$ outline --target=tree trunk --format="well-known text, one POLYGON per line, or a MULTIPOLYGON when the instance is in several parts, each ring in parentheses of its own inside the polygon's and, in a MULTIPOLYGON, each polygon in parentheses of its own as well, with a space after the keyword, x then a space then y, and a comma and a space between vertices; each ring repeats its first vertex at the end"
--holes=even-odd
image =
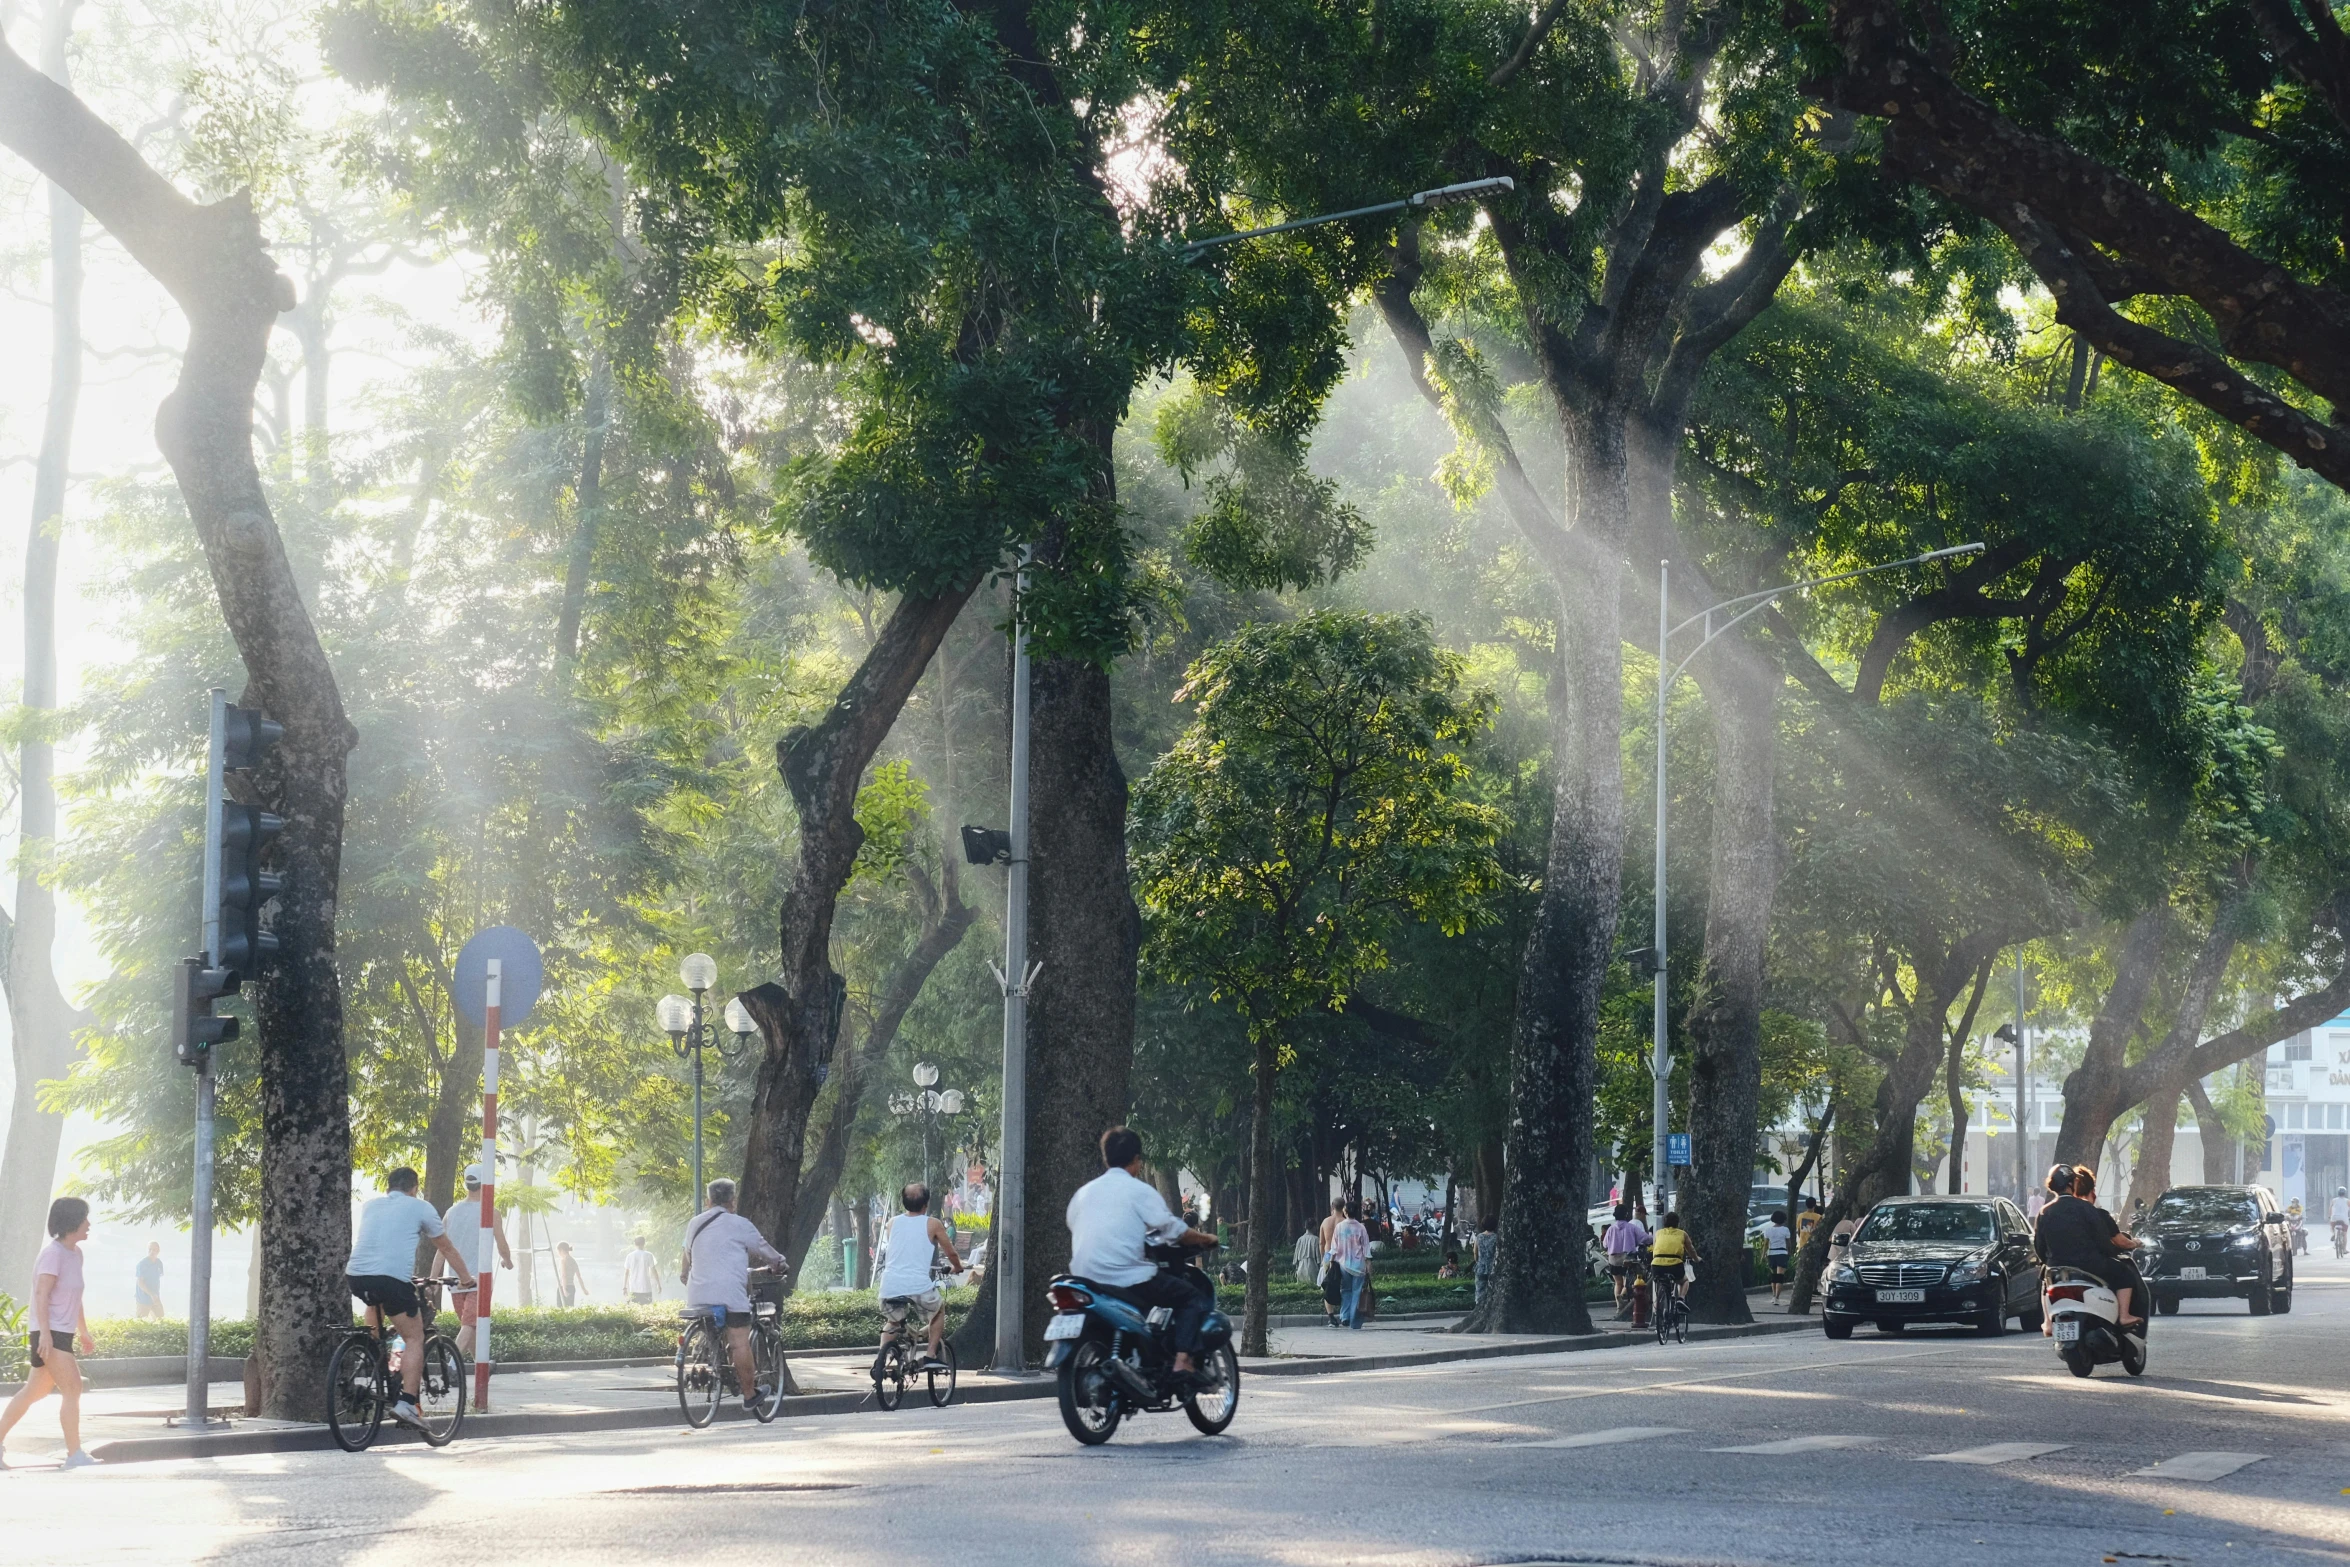
POLYGON ((2200 1079, 2191 1079, 2184 1091, 2195 1116, 2206 1184, 2234 1184, 2236 1152, 2235 1142, 2222 1125, 2219 1116, 2200 1079))
POLYGON ((1273 1254, 1273 1224, 1256 1221, 1259 1216, 1268 1216, 1275 1210, 1275 1091, 1279 1049, 1278 1040, 1267 1031, 1254 1042, 1251 1138, 1250 1222, 1246 1244, 1247 1272, 1241 1355, 1260 1357, 1268 1354, 1270 1282, 1273 1254))
POLYGON ((740 1211, 769 1236, 788 1236, 796 1213, 809 1115, 829 1071, 840 1020, 839 981, 830 964, 830 939, 837 902, 865 838, 853 812, 862 777, 939 644, 973 591, 969 584, 933 597, 902 597, 822 722, 792 729, 777 745, 778 765, 798 809, 801 836, 779 916, 780 958, 777 978, 740 994, 764 1041, 750 1108, 740 1211))
MULTIPOLYGON (((13 919, 0 915, 0 939, 6 942, 4 973, 11 1026, 14 1081, 4 1152, 0 1152, 0 1289, 21 1301, 30 1299, 33 1261, 44 1240, 47 1208, 53 1192, 64 1117, 38 1107, 40 1084, 65 1076, 75 1056, 75 1016, 55 978, 52 957, 56 928, 56 899, 46 880, 56 832, 53 746, 43 717, 56 706, 56 584, 72 443, 81 384, 82 209, 66 189, 50 183, 51 362, 46 412, 36 464, 22 588, 25 645, 19 754, 19 847, 13 919)), ((77 0, 50 0, 42 33, 42 71, 61 85, 67 80, 67 52, 77 0)))
POLYGON ((1968 1041, 1968 1033, 1961 1031, 1951 1037, 1944 1064, 1944 1082, 1946 1099, 1951 1118, 1945 1193, 1955 1195, 1964 1190, 1965 1143, 1969 1124, 1968 1107, 1964 1089, 1964 1054, 1968 1041))
POLYGON ((566 667, 576 662, 585 600, 591 583, 593 563, 602 512, 600 494, 606 436, 611 414, 612 377, 608 360, 599 352, 592 360, 583 408, 583 453, 575 490, 575 518, 555 639, 557 662, 566 667))
MULTIPOLYGON (((1596 1083, 1595 1049, 1601 996, 1616 937, 1624 816, 1621 749, 1622 607, 1617 572, 1596 569, 1561 581, 1561 666, 1553 678, 1556 776, 1551 836, 1542 889, 1526 951, 1513 1034, 1511 1104, 1495 1269, 1484 1299, 1460 1325, 1465 1332, 1591 1332, 1583 1292, 1586 1175, 1593 1158, 1591 1109, 1596 1083)), ((1579 530, 1608 559, 1625 532, 1628 468, 1621 419, 1593 419, 1574 425, 1579 530)))
POLYGON ((780 1247, 791 1265, 786 1288, 796 1288, 808 1250, 822 1226, 847 1159, 854 1126, 864 1100, 892 1046, 905 1017, 938 965, 956 948, 975 919, 974 910, 960 899, 957 864, 951 854, 941 860, 942 877, 936 885, 912 863, 907 873, 923 910, 923 926, 913 949, 895 967, 882 988, 880 1004, 860 1045, 848 1056, 834 1101, 819 1139, 817 1153, 802 1176, 793 1219, 780 1247))
POLYGON ((0 140, 74 195, 175 298, 190 325, 178 383, 157 414, 157 442, 176 477, 250 683, 241 697, 284 724, 284 736, 254 786, 257 801, 286 819, 276 856, 284 884, 274 925, 282 949, 263 965, 255 999, 262 1098, 263 1301, 255 1338, 265 1416, 315 1419, 322 1400, 317 1368, 349 1318, 343 1271, 350 1236, 350 1130, 341 997, 333 950, 349 751, 356 740, 261 486, 252 453, 252 407, 276 317, 294 304, 291 286, 271 262, 247 193, 201 208, 177 192, 66 89, 40 76, 0 42, 0 140))
MULTIPOLYGON (((1074 659, 1040 658, 1032 662, 1029 945, 1032 962, 1042 964, 1027 1010, 1028 1136, 1024 1191, 1025 1334, 1031 1361, 1042 1357, 1044 1314, 1036 1307, 1049 1280, 1069 1266, 1066 1206, 1078 1187, 1102 1173, 1098 1139, 1127 1114, 1134 1037, 1139 920, 1127 875, 1125 841, 1128 785, 1114 750, 1110 676, 1097 665, 1074 659)), ((971 1316, 956 1343, 969 1365, 993 1359, 994 1301, 971 1316)))
POLYGON ((1829 1131, 1834 1122, 1836 1105, 1832 1094, 1820 1122, 1811 1132, 1804 1156, 1790 1173, 1786 1186, 1788 1222, 1791 1226, 1801 1210, 1802 1186, 1822 1160, 1829 1131))
POLYGON ((1477 1227, 1481 1228, 1487 1219, 1498 1219, 1506 1167, 1503 1141, 1499 1139, 1488 1139, 1474 1148, 1472 1160, 1472 1183, 1475 1194, 1477 1227))
POLYGON ((2166 901, 2141 913, 2128 928, 2105 1003, 2092 1023, 2081 1065, 2068 1074, 2062 1088, 2065 1106, 2054 1157, 2057 1163, 2094 1165, 2113 1121, 2128 1107, 2117 1102, 2127 1043, 2138 1025, 2158 971, 2171 913, 2166 901))
POLYGON ((2126 1227, 2168 1189, 2182 1090, 2162 1091, 2145 1101, 2136 1162, 2121 1214, 2121 1223, 2126 1227))
POLYGON ((852 1205, 855 1237, 853 1283, 856 1287, 869 1288, 873 1286, 874 1278, 872 1263, 875 1245, 874 1238, 873 1205, 869 1194, 861 1194, 852 1205))
MULTIPOLYGON (((428 1116, 422 1197, 443 1212, 461 1191, 460 1172, 472 1160, 468 1148, 478 1151, 485 1045, 484 1029, 457 1014, 448 1060, 440 1063, 432 1110, 428 1116)), ((427 1037, 426 1048, 437 1055, 433 1041, 427 1037)))
MULTIPOLYGON (((1743 1256, 1756 1151, 1765 960, 1779 864, 1774 830, 1778 670, 1741 641, 1712 652, 1706 687, 1716 744, 1709 895, 1701 982, 1687 1021, 1691 1058, 1689 1125, 1693 1160, 1680 1203, 1683 1227, 1691 1233, 1700 1256, 1724 1259, 1743 1256)), ((1700 1270, 1689 1295, 1693 1321, 1748 1323, 1744 1269, 1722 1266, 1700 1270)))

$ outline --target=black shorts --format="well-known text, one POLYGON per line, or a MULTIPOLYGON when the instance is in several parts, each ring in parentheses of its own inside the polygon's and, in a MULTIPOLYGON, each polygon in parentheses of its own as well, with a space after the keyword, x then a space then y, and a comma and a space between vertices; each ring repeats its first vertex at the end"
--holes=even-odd
POLYGON ((1786 1279, 1790 1259, 1786 1253, 1770 1253, 1767 1259, 1770 1278, 1775 1281, 1786 1279))
POLYGON ((77 1354, 75 1333, 68 1331, 34 1329, 28 1332, 29 1364, 36 1368, 43 1366, 45 1350, 64 1353, 70 1356, 77 1354))
POLYGON ((394 1317, 418 1314, 420 1310, 419 1296, 411 1279, 377 1275, 345 1275, 350 1294, 394 1317))
POLYGON ((1678 1262, 1661 1264, 1651 1264, 1649 1271, 1653 1280, 1673 1282, 1677 1284, 1685 1281, 1686 1273, 1685 1264, 1678 1262))

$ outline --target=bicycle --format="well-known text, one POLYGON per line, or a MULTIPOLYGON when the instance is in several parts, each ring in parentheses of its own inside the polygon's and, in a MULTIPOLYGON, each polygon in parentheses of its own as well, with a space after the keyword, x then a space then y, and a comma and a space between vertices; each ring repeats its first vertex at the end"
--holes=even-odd
POLYGON ((1652 1271, 1650 1277, 1652 1309, 1651 1314, 1657 1341, 1660 1345, 1668 1342, 1687 1343, 1689 1308, 1680 1285, 1671 1280, 1657 1278, 1652 1271))
POLYGON ((955 1396, 958 1367, 953 1343, 942 1341, 940 1348, 941 1367, 925 1367, 926 1341, 910 1343, 911 1333, 903 1333, 883 1346, 873 1370, 876 1403, 885 1411, 894 1411, 902 1402, 907 1384, 926 1377, 928 1397, 934 1407, 945 1408, 955 1396))
POLYGON ((779 1415, 784 1395, 785 1349, 780 1324, 780 1301, 767 1295, 763 1285, 752 1304, 751 1345, 755 1376, 768 1391, 765 1400, 750 1398, 739 1387, 725 1333, 718 1328, 707 1307, 682 1312, 675 1363, 676 1387, 681 1409, 690 1426, 699 1429, 710 1426, 726 1393, 734 1393, 759 1423, 770 1423, 779 1415))
POLYGON ((423 1355, 417 1402, 422 1440, 435 1448, 445 1446, 457 1435, 463 1421, 468 1368, 451 1337, 433 1330, 440 1288, 463 1294, 472 1287, 448 1285, 443 1279, 416 1278, 422 1343, 402 1346, 396 1356, 389 1347, 390 1324, 378 1309, 374 1327, 355 1327, 344 1335, 331 1351, 327 1371, 328 1424, 336 1444, 348 1453, 365 1450, 377 1436, 390 1403, 402 1390, 402 1360, 409 1352, 423 1355))

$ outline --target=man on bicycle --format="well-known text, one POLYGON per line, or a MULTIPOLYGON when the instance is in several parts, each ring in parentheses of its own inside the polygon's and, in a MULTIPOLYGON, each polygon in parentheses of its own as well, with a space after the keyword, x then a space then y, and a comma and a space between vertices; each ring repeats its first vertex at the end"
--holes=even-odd
POLYGON ((1655 1306, 1661 1310, 1666 1303, 1668 1291, 1685 1292, 1690 1266, 1700 1260, 1687 1233, 1680 1228, 1677 1210, 1663 1214, 1661 1225, 1651 1239, 1650 1276, 1656 1289, 1655 1306))
POLYGON ((412 1168, 402 1167, 390 1172, 385 1195, 365 1203, 358 1214, 345 1279, 351 1294, 368 1305, 370 1327, 388 1317, 407 1347, 401 1358, 402 1393, 388 1410, 396 1422, 418 1429, 424 1428, 417 1406, 424 1358, 420 1303, 414 1282, 418 1241, 425 1238, 452 1267, 463 1288, 472 1289, 476 1279, 447 1237, 441 1216, 417 1194, 418 1176, 412 1168))
POLYGON ((687 1227, 680 1269, 687 1309, 705 1312, 724 1333, 745 1402, 765 1403, 771 1392, 758 1384, 750 1341, 752 1311, 747 1278, 754 1262, 782 1272, 787 1266, 784 1257, 767 1243, 754 1223, 736 1213, 737 1187, 732 1180, 718 1179, 707 1183, 707 1207, 687 1227))
POLYGON ((912 1181, 900 1191, 904 1213, 892 1219, 886 1237, 886 1264, 876 1285, 884 1316, 881 1351, 873 1369, 876 1380, 882 1376, 891 1347, 914 1308, 926 1313, 928 1353, 921 1369, 943 1368, 940 1353, 944 1321, 943 1293, 934 1277, 934 1259, 942 1255, 955 1273, 964 1269, 948 1228, 928 1211, 931 1196, 925 1184, 912 1181))

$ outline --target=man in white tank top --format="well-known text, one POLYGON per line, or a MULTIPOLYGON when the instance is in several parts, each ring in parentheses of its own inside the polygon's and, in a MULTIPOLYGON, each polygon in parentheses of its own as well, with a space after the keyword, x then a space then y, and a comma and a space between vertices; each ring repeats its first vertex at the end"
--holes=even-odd
POLYGON ((965 1269, 946 1226, 928 1212, 930 1194, 924 1183, 912 1182, 903 1187, 900 1197, 906 1211, 891 1220, 886 1236, 886 1262, 877 1286, 885 1321, 881 1342, 884 1355, 897 1337, 911 1311, 919 1307, 927 1316, 928 1356, 926 1366, 938 1366, 944 1320, 943 1292, 932 1277, 933 1256, 942 1253, 955 1273, 965 1269))

